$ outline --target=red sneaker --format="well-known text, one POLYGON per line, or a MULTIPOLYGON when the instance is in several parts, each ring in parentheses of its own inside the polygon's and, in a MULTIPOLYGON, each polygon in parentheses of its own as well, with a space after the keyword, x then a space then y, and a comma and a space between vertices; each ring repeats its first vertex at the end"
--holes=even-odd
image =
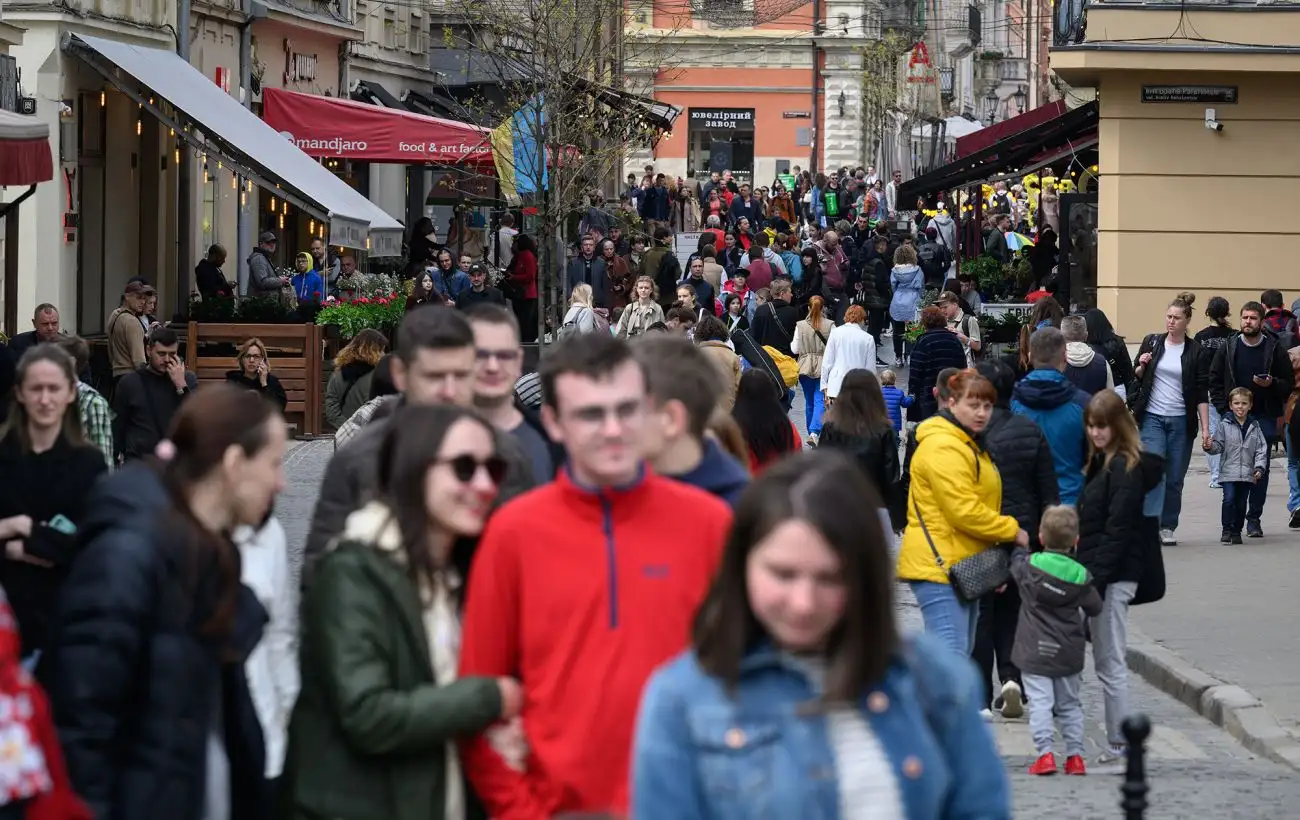
POLYGON ((1079 755, 1074 755, 1067 758, 1065 765, 1065 774, 1082 776, 1086 775, 1086 767, 1083 757, 1079 755))
POLYGON ((1058 770, 1056 762, 1053 754, 1049 752, 1042 755, 1029 767, 1028 772, 1033 775, 1052 775, 1056 774, 1058 770))

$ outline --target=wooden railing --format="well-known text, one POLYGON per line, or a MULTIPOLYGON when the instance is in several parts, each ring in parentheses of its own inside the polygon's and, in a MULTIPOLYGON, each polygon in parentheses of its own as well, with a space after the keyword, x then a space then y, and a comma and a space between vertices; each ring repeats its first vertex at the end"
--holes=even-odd
POLYGON ((323 348, 321 328, 314 324, 262 324, 189 322, 186 352, 186 368, 197 375, 200 385, 224 381, 227 372, 239 368, 236 357, 229 355, 205 355, 204 346, 241 344, 249 338, 258 337, 265 346, 271 371, 281 383, 287 395, 286 417, 300 435, 312 436, 321 434, 323 427, 323 385, 322 370, 323 348))

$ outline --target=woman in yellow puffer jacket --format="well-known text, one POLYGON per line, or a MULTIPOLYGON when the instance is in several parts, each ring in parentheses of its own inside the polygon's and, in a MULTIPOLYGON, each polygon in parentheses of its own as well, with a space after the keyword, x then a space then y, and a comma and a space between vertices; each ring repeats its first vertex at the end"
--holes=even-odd
POLYGON ((973 648, 978 603, 959 600, 951 586, 945 569, 937 563, 930 539, 947 567, 1001 543, 1012 542, 1028 547, 1028 535, 1012 517, 1000 514, 1002 485, 996 466, 977 440, 990 419, 996 392, 992 384, 972 369, 964 370, 949 379, 946 406, 938 415, 926 420, 916 430, 918 445, 912 459, 907 525, 897 563, 897 577, 910 584, 920 607, 926 632, 935 635, 964 656, 973 648))

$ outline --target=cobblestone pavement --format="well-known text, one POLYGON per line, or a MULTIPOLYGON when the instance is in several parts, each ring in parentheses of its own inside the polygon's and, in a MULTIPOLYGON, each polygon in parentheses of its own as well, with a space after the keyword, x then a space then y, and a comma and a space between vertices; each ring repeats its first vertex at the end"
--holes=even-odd
MULTIPOLYGON (((1300 778, 1293 772, 1249 753, 1225 732, 1134 676, 1130 678, 1132 707, 1147 714, 1155 728, 1148 755, 1151 806, 1146 816, 1152 820, 1183 818, 1191 820, 1279 820, 1300 816, 1300 778)), ((1122 777, 1095 772, 1087 777, 1033 777, 1024 772, 1034 755, 1026 720, 1005 721, 999 717, 990 725, 1008 768, 1014 793, 1017 818, 1057 817, 1079 820, 1122 817, 1119 806, 1122 777)), ((296 443, 287 459, 288 485, 276 507, 289 539, 305 540, 321 476, 333 451, 331 440, 296 443)), ((1082 697, 1088 718, 1087 733, 1088 759, 1093 761, 1104 743, 1102 693, 1090 666, 1085 672, 1082 697)), ((921 619, 908 587, 899 586, 897 608, 904 630, 919 630, 921 619)))

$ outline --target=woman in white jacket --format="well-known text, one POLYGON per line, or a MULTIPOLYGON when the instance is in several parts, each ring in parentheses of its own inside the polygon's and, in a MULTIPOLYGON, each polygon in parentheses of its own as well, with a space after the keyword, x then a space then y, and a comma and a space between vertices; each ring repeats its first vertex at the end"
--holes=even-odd
POLYGON ((260 529, 242 527, 234 533, 234 539, 240 550, 242 563, 242 580, 256 595, 269 615, 262 639, 248 658, 245 667, 248 683, 263 730, 266 749, 266 778, 272 781, 281 775, 285 758, 287 726, 299 690, 298 643, 298 586, 290 576, 285 530, 274 516, 269 516, 260 529))
POLYGON ((852 370, 861 368, 876 373, 876 354, 875 341, 865 327, 866 311, 861 305, 851 305, 845 313, 843 325, 834 328, 828 337, 821 365, 821 389, 825 397, 825 406, 827 410, 838 394, 845 375, 852 370))

